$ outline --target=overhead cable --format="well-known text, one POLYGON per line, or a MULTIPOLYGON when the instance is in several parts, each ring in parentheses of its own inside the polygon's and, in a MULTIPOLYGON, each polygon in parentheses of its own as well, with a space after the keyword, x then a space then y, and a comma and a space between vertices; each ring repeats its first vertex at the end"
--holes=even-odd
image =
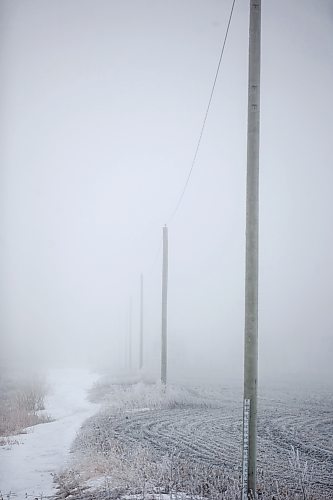
POLYGON ((197 158, 203 135, 213 96, 215 90, 216 84, 220 69, 226 44, 227 39, 232 18, 235 4, 235 0, 233 0, 224 39, 219 59, 218 64, 208 102, 199 136, 194 154, 189 172, 182 190, 176 205, 169 219, 168 224, 172 221, 178 210, 181 204, 192 174, 197 158))

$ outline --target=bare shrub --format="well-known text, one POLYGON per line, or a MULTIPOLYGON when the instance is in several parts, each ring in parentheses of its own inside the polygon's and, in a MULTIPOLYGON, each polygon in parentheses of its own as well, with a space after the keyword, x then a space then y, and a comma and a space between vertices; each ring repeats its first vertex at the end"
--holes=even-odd
MULTIPOLYGON (((0 380, 0 437, 5 438, 23 432, 28 427, 44 422, 50 421, 50 417, 43 412, 44 408, 44 400, 47 390, 46 385, 39 379, 35 377, 24 381, 19 377, 7 374, 6 376, 2 376, 0 380)), ((0 444, 6 444, 9 440, 3 439, 0 444)))
POLYGON ((35 380, 28 382, 18 389, 16 396, 17 404, 18 408, 23 409, 29 412, 35 412, 40 411, 45 409, 44 403, 44 399, 46 392, 46 388, 44 384, 39 380, 35 380))

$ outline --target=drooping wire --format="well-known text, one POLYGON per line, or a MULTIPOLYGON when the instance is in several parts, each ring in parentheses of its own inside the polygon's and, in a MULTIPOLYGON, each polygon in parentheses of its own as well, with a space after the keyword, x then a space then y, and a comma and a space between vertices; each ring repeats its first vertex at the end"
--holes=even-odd
POLYGON ((203 135, 213 96, 215 90, 216 84, 220 69, 226 44, 227 39, 232 18, 235 4, 235 0, 233 0, 229 17, 225 35, 219 59, 218 64, 208 102, 199 136, 190 169, 183 188, 180 195, 176 205, 168 221, 168 225, 172 221, 178 210, 181 204, 192 174, 197 158, 203 135))
MULTIPOLYGON (((208 102, 199 136, 194 155, 192 161, 190 169, 183 188, 176 205, 168 220, 168 224, 170 223, 176 214, 181 204, 188 185, 195 165, 204 131, 211 104, 217 81, 221 65, 226 44, 233 14, 235 4, 236 0, 233 0, 232 3, 224 39, 213 83, 208 102)), ((157 250, 154 257, 151 261, 150 265, 146 271, 146 273, 150 274, 155 266, 160 255, 162 248, 162 239, 161 239, 157 250)))

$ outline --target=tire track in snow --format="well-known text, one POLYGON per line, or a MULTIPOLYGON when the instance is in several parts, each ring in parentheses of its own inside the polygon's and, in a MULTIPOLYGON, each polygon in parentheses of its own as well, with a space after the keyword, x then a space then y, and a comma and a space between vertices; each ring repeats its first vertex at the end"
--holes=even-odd
MULTIPOLYGON (((108 442, 111 448, 115 438, 120 445, 147 446, 160 454, 175 454, 191 461, 224 468, 235 474, 240 474, 242 422, 242 409, 238 402, 227 401, 223 404, 210 408, 200 406, 154 409, 149 411, 121 412, 109 415, 100 415, 93 419, 93 427, 98 430, 98 439, 94 431, 91 446, 97 450, 108 442)), ((317 484, 319 489, 333 493, 333 412, 329 402, 316 400, 306 402, 304 408, 291 401, 282 404, 278 400, 260 400, 260 415, 258 423, 258 467, 264 471, 266 476, 279 479, 287 483, 294 484, 301 472, 293 469, 290 463, 292 446, 300 452, 301 466, 304 470, 307 461, 309 472, 313 468, 312 482, 317 484)), ((85 435, 86 445, 90 438, 89 433, 85 435)), ((108 453, 108 447, 104 447, 104 453, 108 453)))

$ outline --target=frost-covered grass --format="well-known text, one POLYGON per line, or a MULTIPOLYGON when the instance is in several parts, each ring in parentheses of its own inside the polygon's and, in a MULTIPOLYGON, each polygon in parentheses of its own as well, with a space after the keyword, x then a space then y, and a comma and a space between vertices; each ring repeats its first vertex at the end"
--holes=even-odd
POLYGON ((119 450, 110 453, 104 458, 100 457, 93 465, 93 473, 89 479, 88 469, 92 466, 91 462, 85 464, 81 462, 81 474, 71 471, 69 475, 59 478, 59 497, 63 498, 76 491, 81 491, 81 493, 89 488, 92 498, 107 498, 124 497, 135 495, 142 499, 153 496, 156 498, 167 495, 174 498, 180 498, 182 494, 190 498, 219 498, 223 499, 234 498, 239 489, 239 482, 215 468, 195 464, 174 455, 155 456, 148 447, 141 446, 119 450))
MULTIPOLYGON (((191 457, 184 459, 176 455, 165 455, 157 457, 148 447, 138 446, 134 448, 114 449, 104 456, 86 458, 87 463, 81 462, 80 467, 81 472, 74 470, 67 471, 57 478, 58 486, 57 499, 73 498, 83 500, 112 499, 119 498, 129 500, 202 500, 206 499, 219 500, 241 500, 241 478, 234 476, 220 468, 191 462, 191 457)), ((322 495, 314 492, 312 485, 304 482, 304 465, 299 462, 295 464, 295 483, 293 487, 285 486, 282 477, 280 482, 266 480, 263 472, 259 470, 257 498, 263 500, 328 500, 333 498, 328 492, 322 495)))
POLYGON ((49 416, 44 413, 44 399, 48 389, 41 379, 36 377, 18 374, 3 373, 0 377, 0 445, 16 443, 10 436, 21 433, 28 427, 50 420, 49 416))
MULTIPOLYGON (((93 387, 91 395, 95 400, 104 401, 104 409, 84 424, 73 445, 75 460, 72 470, 66 472, 58 478, 60 499, 72 494, 74 498, 90 499, 105 498, 137 498, 150 500, 165 499, 165 495, 175 499, 200 498, 240 500, 241 417, 242 413, 241 402, 232 391, 221 388, 205 389, 169 386, 165 389, 159 385, 131 384, 115 384, 105 381, 93 387)), ((329 400, 322 401, 316 397, 314 401, 297 399, 293 395, 290 399, 274 401, 269 399, 262 401, 261 416, 259 423, 259 445, 258 492, 261 499, 320 500, 333 498, 332 470, 333 470, 331 445, 322 446, 332 427, 329 421, 331 417, 329 400)))
POLYGON ((94 402, 103 402, 108 409, 118 410, 170 408, 197 406, 204 407, 210 407, 218 405, 220 400, 220 395, 207 390, 170 385, 165 387, 160 384, 146 384, 142 382, 127 384, 122 383, 114 384, 107 381, 103 380, 96 383, 90 391, 90 399, 94 402))

